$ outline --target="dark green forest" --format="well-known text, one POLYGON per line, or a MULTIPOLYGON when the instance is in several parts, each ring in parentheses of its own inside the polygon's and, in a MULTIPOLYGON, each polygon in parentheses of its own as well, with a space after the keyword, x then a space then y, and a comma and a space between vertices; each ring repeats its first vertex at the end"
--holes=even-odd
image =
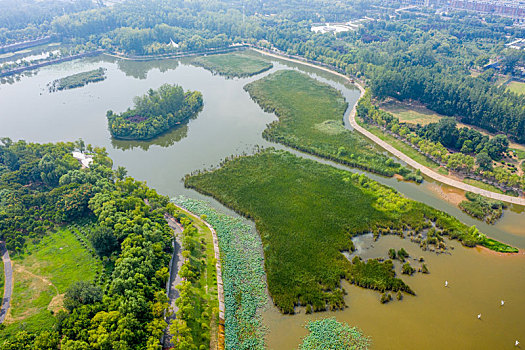
MULTIPOLYGON (((104 261, 106 274, 97 284, 87 281, 81 286, 74 285, 66 294, 64 302, 66 309, 57 313, 54 328, 38 332, 21 331, 11 338, 1 340, 1 349, 65 349, 159 349, 161 336, 167 325, 163 317, 168 307, 166 294, 167 268, 172 252, 172 232, 164 217, 165 213, 175 214, 175 208, 166 197, 161 196, 144 184, 126 176, 124 168, 111 169, 112 163, 104 149, 85 147, 83 143, 34 144, 23 141, 14 142, 4 137, 0 146, 0 239, 4 239, 13 255, 24 251, 27 242, 39 240, 52 230, 65 225, 89 222, 93 225, 89 238, 97 255, 104 261), (81 169, 79 162, 70 155, 74 149, 83 150, 95 158, 90 168, 81 169)), ((200 324, 191 322, 181 314, 187 334, 193 331, 187 326, 200 324)), ((189 304, 196 303, 189 292, 186 299, 189 304)), ((188 238, 188 244, 194 241, 188 238)))
MULTIPOLYGON (((50 21, 31 22, 22 19, 15 24, 1 24, 4 38, 12 34, 16 26, 32 32, 32 38, 44 35, 53 35, 64 43, 134 55, 145 55, 206 50, 225 47, 235 43, 249 43, 278 50, 333 66, 342 71, 360 76, 369 82, 375 96, 418 100, 439 113, 456 117, 466 123, 504 134, 519 142, 525 142, 525 123, 524 98, 494 84, 494 73, 489 71, 476 77, 471 75, 471 69, 482 70, 488 62, 500 59, 498 64, 502 73, 519 73, 519 67, 525 62, 523 52, 505 48, 505 37, 511 39, 524 36, 524 28, 511 26, 512 20, 488 15, 484 21, 477 16, 463 12, 452 12, 447 15, 438 15, 430 11, 393 13, 394 6, 377 0, 342 3, 334 0, 326 1, 261 2, 257 1, 208 1, 156 0, 150 1, 133 0, 111 7, 103 7, 80 11, 80 7, 50 21), (321 34, 310 31, 311 23, 362 19, 368 17, 356 31, 321 34)), ((43 5, 38 5, 39 11, 44 11, 43 5)))
POLYGON ((202 95, 199 91, 189 91, 185 92, 180 86, 165 84, 156 90, 150 89, 145 95, 134 97, 134 107, 121 114, 115 114, 111 111, 107 112, 108 125, 112 136, 118 139, 135 140, 149 140, 165 132, 186 120, 194 116, 201 110, 203 104, 202 95))

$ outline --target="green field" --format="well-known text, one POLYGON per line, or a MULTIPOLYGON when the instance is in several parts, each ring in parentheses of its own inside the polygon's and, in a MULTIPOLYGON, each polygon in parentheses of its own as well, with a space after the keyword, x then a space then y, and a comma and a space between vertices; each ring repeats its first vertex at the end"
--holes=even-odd
POLYGON ((389 176, 399 172, 409 172, 380 152, 384 152, 356 133, 345 129, 342 121, 348 105, 339 91, 300 72, 288 70, 282 70, 249 84, 245 88, 253 99, 266 111, 276 113, 280 121, 272 123, 264 132, 263 136, 268 140, 284 144, 291 147, 345 164, 389 176))
POLYGON ((14 285, 13 295, 9 317, 6 321, 6 328, 0 333, 3 337, 11 335, 22 329, 30 331, 47 330, 51 329, 55 321, 52 312, 58 312, 62 307, 62 299, 63 295, 70 285, 78 281, 93 281, 98 264, 95 258, 93 258, 70 231, 66 229, 61 229, 56 232, 50 233, 37 243, 28 244, 25 252, 17 256, 12 254, 11 258, 13 263, 14 285))
POLYGON ((512 92, 522 95, 525 94, 525 83, 516 81, 512 81, 507 85, 507 89, 512 92))
POLYGON ((272 68, 273 64, 269 62, 251 55, 247 52, 236 52, 232 53, 215 55, 203 56, 195 58, 192 63, 211 71, 215 74, 226 76, 231 78, 236 77, 247 77, 259 74, 272 68))
MULTIPOLYGON (((416 233, 430 227, 431 219, 451 237, 460 239, 470 247, 482 242, 482 237, 446 214, 419 203, 404 198, 394 190, 370 180, 363 175, 354 174, 309 160, 299 158, 283 151, 266 150, 254 156, 238 158, 228 162, 220 169, 187 177, 185 182, 187 186, 214 197, 229 207, 254 220, 263 242, 269 291, 275 304, 285 313, 294 313, 294 305, 313 306, 313 310, 324 310, 325 304, 337 309, 343 301, 340 289, 340 279, 344 277, 357 285, 382 291, 389 290, 402 290, 410 292, 410 288, 390 274, 391 266, 386 264, 366 265, 362 263, 351 264, 340 252, 353 249, 352 236, 368 232, 378 235, 391 233, 400 234, 404 229, 416 233)), ((426 243, 442 245, 437 238, 426 243)))
POLYGON ((426 125, 426 124, 438 122, 442 117, 442 116, 422 106, 415 106, 409 105, 405 103, 394 101, 392 101, 381 105, 381 109, 382 109, 392 114, 397 117, 401 123, 406 123, 426 125))
POLYGON ((500 189, 494 186, 475 179, 466 178, 462 180, 464 181, 463 182, 479 188, 497 193, 499 193, 503 194, 504 192, 500 189))

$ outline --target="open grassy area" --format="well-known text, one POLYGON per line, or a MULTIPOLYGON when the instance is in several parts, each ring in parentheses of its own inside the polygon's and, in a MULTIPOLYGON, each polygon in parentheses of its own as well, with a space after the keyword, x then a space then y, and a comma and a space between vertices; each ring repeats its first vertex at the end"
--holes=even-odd
POLYGON ((381 109, 382 109, 390 113, 399 118, 400 123, 408 123, 425 125, 431 123, 438 122, 442 117, 442 116, 422 106, 409 105, 405 103, 396 101, 391 101, 381 105, 381 109))
POLYGON ((51 232, 39 242, 28 244, 26 250, 23 254, 10 256, 13 262, 14 284, 13 297, 10 312, 6 321, 6 328, 0 332, 1 337, 10 336, 22 329, 36 331, 43 329, 51 329, 55 321, 52 312, 58 312, 62 307, 62 301, 63 295, 70 285, 78 281, 94 281, 97 262, 70 231, 64 228, 55 232, 51 232))
MULTIPOLYGON (((214 197, 229 207, 254 220, 263 242, 267 277, 269 290, 275 304, 285 313, 294 312, 294 305, 312 306, 314 310, 323 310, 327 307, 338 308, 344 303, 340 287, 340 279, 344 277, 350 281, 364 287, 380 290, 403 290, 410 293, 410 288, 391 275, 391 265, 383 264, 354 267, 340 252, 353 249, 352 236, 369 232, 376 234, 402 234, 419 233, 431 226, 430 219, 452 238, 459 238, 466 244, 472 246, 482 242, 482 237, 452 217, 420 203, 406 199, 394 190, 370 180, 363 175, 354 174, 312 161, 300 158, 283 151, 266 150, 254 156, 237 158, 224 164, 220 169, 187 177, 185 182, 187 186, 214 197)), ((428 244, 439 244, 436 240, 428 244)))
POLYGON ((516 81, 512 81, 507 85, 507 89, 512 92, 523 95, 524 93, 525 95, 525 83, 516 81))
POLYGON ((194 64, 202 67, 213 72, 215 74, 223 75, 231 78, 236 77, 247 77, 259 74, 272 68, 273 64, 269 62, 251 55, 247 52, 233 52, 235 53, 221 54, 198 57, 191 61, 194 64))
POLYGON ((485 183, 481 181, 469 178, 466 178, 462 180, 464 183, 469 184, 476 187, 490 191, 497 193, 504 193, 502 190, 492 185, 485 183))
POLYGON ((273 123, 264 131, 263 136, 268 140, 284 144, 291 147, 345 164, 389 176, 395 173, 409 172, 380 152, 384 152, 357 133, 345 129, 342 120, 348 105, 339 91, 300 72, 288 70, 282 70, 249 84, 245 88, 253 99, 265 110, 269 112, 275 112, 279 120, 273 123))

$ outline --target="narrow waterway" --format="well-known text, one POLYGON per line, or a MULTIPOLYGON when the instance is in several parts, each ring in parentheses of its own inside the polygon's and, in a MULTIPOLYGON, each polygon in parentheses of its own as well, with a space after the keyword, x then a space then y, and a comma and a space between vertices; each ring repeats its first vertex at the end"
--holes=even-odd
MULTIPOLYGON (((148 62, 124 61, 112 58, 96 57, 61 64, 40 69, 36 75, 22 77, 19 81, 0 85, 0 135, 35 142, 73 141, 82 138, 88 143, 106 148, 116 165, 125 166, 131 175, 169 196, 182 195, 202 199, 201 195, 184 188, 182 181, 184 175, 195 170, 213 167, 232 154, 252 153, 256 146, 284 148, 261 139, 261 135, 267 124, 276 119, 274 115, 263 112, 242 88, 245 84, 280 69, 299 69, 339 89, 351 105, 356 103, 359 91, 333 75, 316 69, 274 59, 274 69, 255 77, 244 79, 226 79, 188 64, 189 60, 171 60, 148 62), (179 84, 185 89, 202 91, 204 98, 204 108, 197 118, 151 142, 113 141, 107 129, 106 110, 120 112, 131 106, 133 97, 165 83, 179 84), (78 89, 49 93, 45 85, 55 79, 100 67, 107 68, 107 80, 78 89)), ((334 313, 318 313, 308 318, 304 315, 282 316, 271 306, 265 313, 265 321, 269 329, 267 340, 269 347, 275 350, 296 348, 305 332, 303 325, 307 319, 334 316, 351 324, 359 326, 372 337, 375 349, 490 349, 511 347, 520 336, 525 343, 525 322, 521 320, 525 312, 525 257, 521 255, 509 257, 457 246, 449 255, 434 255, 396 237, 385 237, 374 243, 374 247, 366 250, 366 257, 384 256, 390 247, 404 247, 415 256, 424 256, 431 274, 404 278, 417 293, 415 297, 407 296, 402 302, 380 305, 378 292, 348 286, 347 310, 334 313), (501 298, 507 301, 504 308, 497 308, 501 298), (444 279, 449 280, 450 288, 443 288, 444 279), (479 313, 484 314, 481 322, 475 317, 479 313)), ((450 213, 469 225, 476 225, 489 236, 525 249, 525 217, 519 208, 513 206, 495 226, 487 225, 466 215, 445 199, 460 196, 460 192, 430 181, 420 185, 366 173, 371 177, 394 188, 409 197, 450 213)), ((232 214, 213 200, 213 205, 232 214)))

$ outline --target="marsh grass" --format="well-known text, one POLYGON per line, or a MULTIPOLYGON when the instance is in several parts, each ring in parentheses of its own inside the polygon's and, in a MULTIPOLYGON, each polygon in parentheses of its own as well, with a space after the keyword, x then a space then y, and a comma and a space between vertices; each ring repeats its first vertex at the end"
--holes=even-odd
POLYGON ((272 63, 257 57, 250 55, 246 52, 236 52, 232 53, 203 56, 198 57, 192 60, 192 64, 203 67, 213 73, 228 77, 228 78, 241 77, 247 77, 259 74, 268 70, 274 67, 272 63))
MULTIPOLYGON (((310 160, 299 158, 287 152, 269 149, 251 157, 241 157, 228 161, 219 169, 209 172, 197 173, 184 179, 186 186, 212 196, 244 216, 254 220, 263 243, 268 287, 274 302, 284 313, 293 313, 296 305, 309 306, 318 311, 344 307, 340 282, 343 277, 361 286, 381 291, 390 290, 410 291, 409 287, 390 274, 387 264, 381 263, 373 268, 355 267, 340 251, 354 250, 351 237, 372 231, 376 236, 383 234, 397 234, 403 236, 410 232, 419 233, 436 225, 435 236, 447 235, 460 240, 469 247, 481 244, 486 238, 476 230, 467 227, 451 216, 422 204, 405 198, 394 190, 369 179, 365 176, 344 171, 310 160)), ((443 238, 427 243, 442 246, 443 238)))
POLYGON ((303 73, 290 70, 281 70, 245 86, 251 97, 267 112, 273 112, 279 117, 278 121, 270 124, 263 134, 264 138, 271 141, 281 143, 290 147, 344 164, 392 177, 396 172, 405 175, 409 171, 382 154, 381 149, 369 142, 360 135, 344 128, 343 123, 343 118, 348 105, 339 91, 332 87, 316 80, 303 73))

